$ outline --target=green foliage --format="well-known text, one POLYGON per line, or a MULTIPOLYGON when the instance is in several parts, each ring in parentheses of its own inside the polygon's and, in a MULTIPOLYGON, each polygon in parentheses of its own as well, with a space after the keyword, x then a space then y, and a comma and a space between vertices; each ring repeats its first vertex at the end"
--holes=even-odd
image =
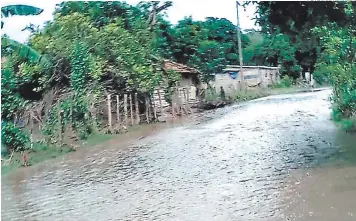
POLYGON ((32 15, 38 15, 42 13, 43 11, 44 10, 33 6, 25 5, 8 5, 6 6, 2 6, 1 9, 1 14, 3 17, 7 17, 15 15, 23 16, 32 15))
MULTIPOLYGON (((10 55, 16 53, 16 55, 30 62, 38 63, 42 65, 46 68, 50 68, 50 61, 46 57, 41 55, 30 47, 26 45, 20 43, 7 37, 5 34, 1 38, 1 49, 2 57, 10 55)), ((44 10, 33 6, 25 5, 9 5, 1 7, 1 17, 7 17, 15 15, 23 16, 32 15, 40 15, 44 10)), ((1 27, 2 29, 4 24, 1 20, 1 27)))
POLYGON ((2 68, 1 73, 1 107, 2 113, 1 111, 2 120, 7 120, 11 121, 13 117, 13 114, 20 108, 25 106, 25 102, 17 92, 19 86, 17 77, 15 75, 12 65, 11 61, 9 61, 9 62, 6 66, 2 68))
POLYGON ((325 25, 329 22, 336 22, 338 26, 345 27, 356 20, 350 16, 354 10, 356 3, 354 2, 340 1, 331 1, 329 2, 257 2, 257 22, 262 28, 262 32, 266 33, 269 35, 275 35, 280 33, 289 37, 290 46, 288 46, 286 51, 291 50, 290 56, 287 56, 288 61, 287 67, 294 72, 298 69, 295 64, 300 65, 304 71, 310 70, 313 74, 320 47, 319 36, 313 33, 312 29, 316 27, 320 27, 325 25), (293 55, 293 59, 289 57, 293 55))
POLYGON ((289 77, 288 75, 284 75, 280 81, 281 82, 276 83, 278 84, 273 85, 274 88, 287 88, 292 86, 293 84, 293 78, 289 77))
MULTIPOLYGON (((236 28, 228 19, 208 18, 204 21, 194 21, 190 16, 178 22, 176 26, 163 25, 160 33, 165 38, 161 41, 166 44, 159 46, 164 48, 164 52, 168 51, 171 53, 165 53, 165 55, 180 63, 198 68, 202 73, 201 80, 206 82, 212 79, 212 74, 220 72, 226 64, 236 64, 238 61, 236 28)), ((247 46, 249 42, 248 37, 244 34, 242 34, 242 40, 243 48, 247 46)))
MULTIPOLYGON (((1 18, 16 15, 22 16, 33 15, 38 15, 42 13, 43 11, 44 10, 33 6, 25 5, 8 5, 6 6, 2 6, 1 9, 1 18)), ((1 27, 2 29, 4 24, 1 20, 1 27)))
POLYGON ((206 40, 201 42, 198 49, 198 57, 200 65, 200 69, 203 74, 201 78, 204 82, 208 82, 214 78, 213 74, 223 70, 221 69, 225 67, 226 61, 224 57, 224 51, 220 44, 218 42, 206 40))
POLYGON ((21 58, 26 60, 29 62, 37 63, 41 65, 45 68, 50 68, 51 64, 47 57, 42 55, 36 51, 32 48, 26 45, 20 43, 5 36, 1 36, 1 50, 3 55, 2 56, 6 55, 10 55, 14 53, 21 58))
MULTIPOLYGON (((355 118, 356 114, 356 68, 355 64, 356 60, 356 23, 350 23, 346 26, 341 26, 336 23, 328 23, 327 25, 315 28, 312 30, 314 34, 320 36, 321 47, 320 48, 320 55, 318 58, 316 65, 316 72, 320 76, 327 78, 334 87, 332 99, 333 107, 333 119, 340 122, 345 129, 349 131, 355 129, 356 122, 355 118)), ((349 7, 345 8, 345 11, 347 15, 354 19, 355 17, 355 9, 354 4, 349 3, 349 7)))
POLYGON ((70 127, 77 133, 81 139, 85 139, 93 132, 94 122, 89 117, 89 101, 83 92, 78 94, 71 96, 69 96, 65 99, 60 100, 57 104, 53 105, 49 111, 45 126, 43 130, 44 134, 50 137, 51 139, 56 140, 60 133, 60 128, 64 129, 70 127), (59 119, 59 114, 62 116, 59 119), (61 110, 60 114, 59 110, 61 110), (61 119, 61 121, 58 120, 61 119))
POLYGON ((214 88, 210 87, 208 87, 204 92, 203 102, 207 103, 219 100, 221 99, 219 95, 214 88))
POLYGON ((80 42, 76 42, 74 46, 73 52, 70 55, 71 74, 70 77, 70 85, 72 89, 73 90, 80 93, 84 91, 84 90, 87 86, 89 82, 89 60, 88 49, 84 44, 80 42))
POLYGON ((11 123, 6 123, 2 125, 1 130, 1 141, 2 145, 5 145, 7 149, 7 154, 9 154, 8 150, 21 151, 22 151, 28 148, 29 137, 21 130, 13 124, 11 123))

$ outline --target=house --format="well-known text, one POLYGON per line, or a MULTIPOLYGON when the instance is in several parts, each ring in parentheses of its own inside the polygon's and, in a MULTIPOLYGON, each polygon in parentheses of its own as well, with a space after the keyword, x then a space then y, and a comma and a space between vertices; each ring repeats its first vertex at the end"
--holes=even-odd
POLYGON ((226 93, 232 92, 240 89, 245 85, 247 89, 260 88, 265 88, 279 82, 280 78, 279 67, 255 66, 242 66, 242 75, 240 66, 234 65, 228 65, 222 72, 215 75, 215 79, 213 85, 217 91, 220 91, 221 86, 226 93))
MULTIPOLYGON (((198 101, 197 94, 201 84, 199 78, 200 73, 198 70, 179 63, 168 60, 163 60, 162 67, 163 71, 174 71, 180 74, 180 78, 177 83, 177 92, 172 95, 176 98, 171 98, 176 102, 181 103, 185 103, 188 98, 190 104, 197 103, 198 101), (174 100, 178 99, 179 101, 174 100)), ((157 87, 153 95, 153 100, 155 105, 159 107, 162 106, 162 108, 169 106, 165 99, 165 93, 162 87, 157 87)), ((167 84, 167 82, 163 81, 162 84, 167 84)))

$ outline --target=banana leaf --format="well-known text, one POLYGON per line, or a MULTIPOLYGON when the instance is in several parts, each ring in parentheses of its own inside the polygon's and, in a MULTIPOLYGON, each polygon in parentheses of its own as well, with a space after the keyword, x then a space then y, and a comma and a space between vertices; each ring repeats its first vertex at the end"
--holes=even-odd
POLYGON ((25 59, 30 62, 37 63, 41 65, 46 68, 50 68, 51 63, 50 61, 46 56, 42 55, 35 50, 28 46, 20 43, 5 36, 1 36, 1 43, 2 53, 4 49, 5 54, 9 52, 10 53, 17 53, 17 55, 24 59, 25 59))
POLYGON ((2 17, 7 17, 15 15, 25 16, 30 15, 38 15, 42 13, 43 11, 43 9, 32 6, 26 5, 7 5, 9 6, 5 6, 1 7, 1 11, 2 17))
MULTIPOLYGON (((32 15, 38 15, 42 13, 43 11, 43 9, 32 6, 26 5, 9 5, 1 7, 1 17, 9 17, 15 15, 23 16, 32 15)), ((3 28, 4 23, 5 22, 1 21, 1 28, 3 28)))

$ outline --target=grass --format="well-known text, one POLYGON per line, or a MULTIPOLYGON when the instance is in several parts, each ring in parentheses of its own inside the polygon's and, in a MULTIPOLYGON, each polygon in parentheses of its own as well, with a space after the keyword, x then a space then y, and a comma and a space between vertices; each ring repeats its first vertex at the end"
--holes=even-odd
POLYGON ((334 107, 331 114, 331 118, 336 124, 342 128, 347 132, 356 132, 356 115, 354 115, 354 114, 349 117, 344 117, 341 112, 340 112, 335 108, 334 107))
MULTIPOLYGON (((34 165, 52 158, 56 158, 63 155, 74 151, 73 147, 65 146, 50 146, 39 143, 35 143, 32 150, 29 150, 27 155, 28 157, 28 162, 29 166, 34 165)), ((23 158, 21 154, 17 152, 18 153, 14 153, 13 157, 9 165, 4 165, 8 158, 2 158, 1 170, 1 174, 3 175, 16 169, 22 167, 23 162, 23 158)), ((80 144, 78 148, 92 147, 99 144, 109 140, 118 135, 100 134, 96 134, 88 137, 88 139, 84 141, 80 144)))

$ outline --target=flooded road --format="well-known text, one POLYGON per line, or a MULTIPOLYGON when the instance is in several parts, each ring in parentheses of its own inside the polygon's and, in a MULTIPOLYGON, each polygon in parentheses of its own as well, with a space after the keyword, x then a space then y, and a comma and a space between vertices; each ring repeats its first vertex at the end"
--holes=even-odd
POLYGON ((356 137, 341 131, 329 119, 330 114, 328 98, 330 90, 319 92, 289 95, 273 96, 221 109, 206 115, 210 120, 193 120, 186 125, 164 130, 125 147, 110 143, 107 147, 95 148, 70 155, 7 175, 2 177, 2 220, 9 220, 136 220, 318 220, 329 221, 342 220, 356 220, 356 137))

